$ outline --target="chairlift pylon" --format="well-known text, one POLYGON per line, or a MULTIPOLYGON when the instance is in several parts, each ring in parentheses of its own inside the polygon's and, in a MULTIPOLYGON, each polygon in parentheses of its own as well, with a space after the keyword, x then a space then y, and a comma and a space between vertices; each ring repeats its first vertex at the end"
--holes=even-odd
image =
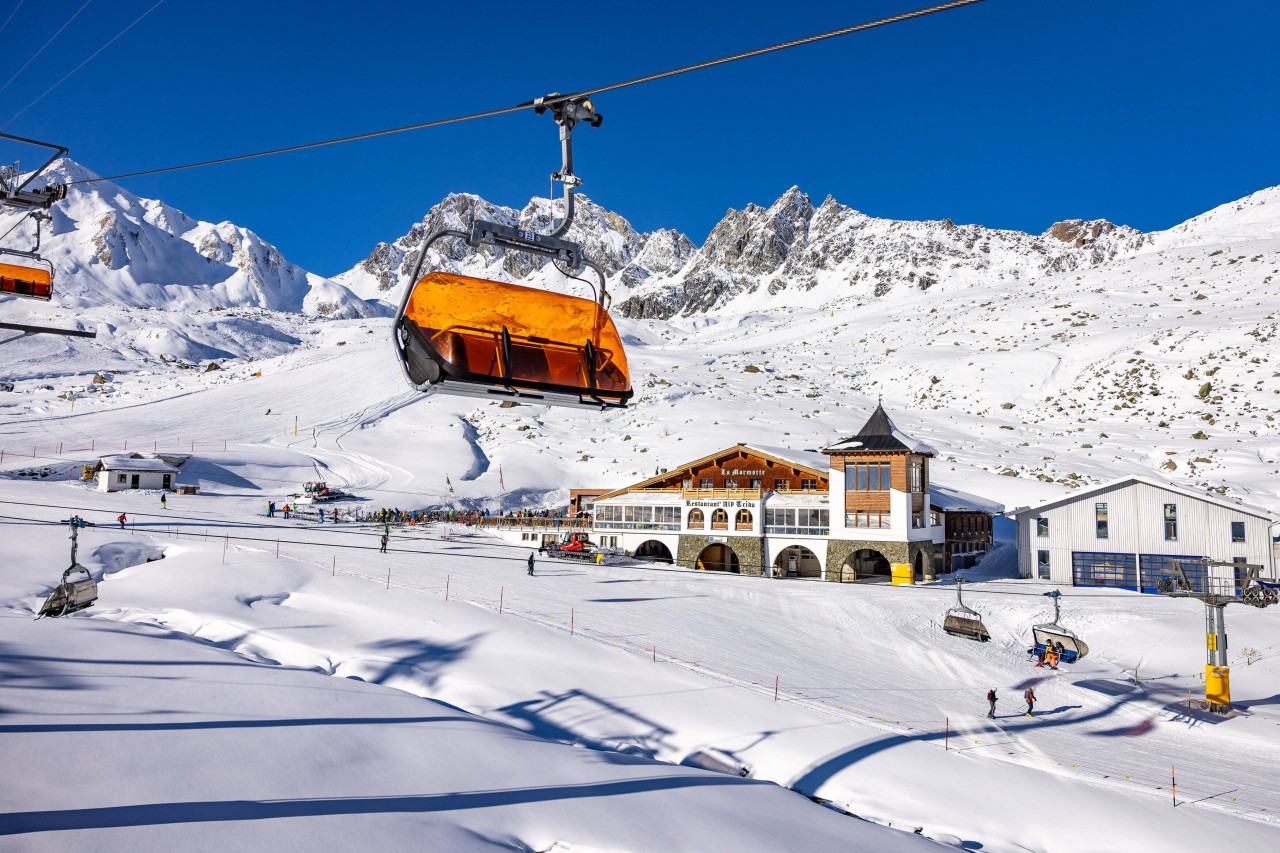
POLYGON ((1088 645, 1074 633, 1060 624, 1060 590, 1043 593, 1052 600, 1054 607, 1054 618, 1052 622, 1033 625, 1033 653, 1041 659, 1050 654, 1056 654, 1063 663, 1073 663, 1088 655, 1088 645))
POLYGON ((90 524, 77 516, 73 516, 65 522, 70 526, 72 547, 71 552, 71 564, 63 573, 60 581, 50 594, 38 612, 36 618, 65 616, 92 606, 98 597, 97 584, 88 569, 77 562, 78 530, 90 524), (84 578, 73 580, 69 578, 76 573, 82 573, 84 578))
POLYGON ((582 183, 573 173, 571 131, 581 122, 598 128, 601 118, 588 99, 551 96, 534 101, 535 112, 551 111, 560 130, 563 167, 551 177, 564 185, 565 217, 547 235, 476 219, 468 231, 441 229, 425 239, 395 318, 393 341, 406 378, 419 391, 597 409, 625 407, 633 393, 622 339, 607 309, 606 277, 601 267, 583 257, 580 246, 563 238, 573 220, 575 188, 582 183), (419 277, 432 244, 444 238, 462 239, 472 251, 488 246, 549 258, 562 273, 585 282, 575 274, 584 267, 592 269, 600 285, 591 299, 436 270, 419 277))
POLYGON ((943 628, 946 633, 955 636, 963 637, 981 642, 986 642, 990 640, 990 634, 981 619, 981 614, 963 604, 962 595, 962 587, 967 581, 958 577, 955 581, 957 596, 957 605, 947 611, 944 621, 943 628))

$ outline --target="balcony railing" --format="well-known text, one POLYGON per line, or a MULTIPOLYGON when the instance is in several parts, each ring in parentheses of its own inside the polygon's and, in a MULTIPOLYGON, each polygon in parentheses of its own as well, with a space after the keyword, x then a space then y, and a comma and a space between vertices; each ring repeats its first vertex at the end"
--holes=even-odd
POLYGON ((823 527, 772 526, 766 526, 765 531, 766 535, 790 535, 813 536, 825 536, 829 534, 829 527, 823 527))
POLYGON ((725 499, 746 500, 757 500, 761 498, 763 493, 763 488, 731 489, 693 489, 681 489, 682 497, 686 499, 701 500, 721 500, 725 499))

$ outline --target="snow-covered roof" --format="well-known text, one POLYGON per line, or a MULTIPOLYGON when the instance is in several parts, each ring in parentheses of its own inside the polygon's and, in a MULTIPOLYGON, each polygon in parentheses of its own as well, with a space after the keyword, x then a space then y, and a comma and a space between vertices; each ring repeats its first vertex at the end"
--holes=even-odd
POLYGON ((1023 507, 1012 510, 1007 513, 1015 518, 1033 513, 1038 513, 1090 497, 1098 493, 1134 483, 1141 483, 1152 487, 1166 490, 1195 500, 1199 500, 1216 506, 1264 519, 1270 522, 1280 521, 1265 511, 1227 500, 1211 494, 1202 492, 1194 492, 1167 482, 1138 475, 1129 475, 1089 488, 1079 490, 1064 496, 1027 507, 1023 507))
POLYGON ((771 456, 798 466, 815 470, 824 475, 829 471, 830 465, 829 459, 819 451, 796 450, 780 447, 757 444, 743 444, 742 447, 771 456))
POLYGON ((810 508, 827 507, 829 503, 829 495, 825 492, 776 492, 769 495, 764 503, 767 508, 777 508, 800 507, 810 508))
POLYGON ((935 481, 930 484, 930 506, 944 512, 956 512, 969 511, 1001 514, 1006 510, 1004 505, 963 491, 939 484, 935 481))
POLYGON ((902 432, 893 422, 880 404, 875 410, 859 432, 854 436, 842 440, 824 449, 825 453, 842 452, 905 451, 932 455, 936 452, 929 445, 902 432))
POLYGON ((594 507, 604 504, 633 505, 680 505, 682 498, 681 492, 677 490, 666 490, 654 492, 638 491, 621 494, 608 498, 594 500, 594 507))
POLYGON ((101 458, 100 463, 103 470, 172 473, 177 473, 178 469, 162 460, 120 455, 101 458))

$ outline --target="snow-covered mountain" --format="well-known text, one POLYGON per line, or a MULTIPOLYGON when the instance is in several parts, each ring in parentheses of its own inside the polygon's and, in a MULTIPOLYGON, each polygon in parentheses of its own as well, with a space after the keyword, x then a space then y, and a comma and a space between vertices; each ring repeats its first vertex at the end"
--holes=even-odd
MULTIPOLYGON (((225 221, 217 224, 196 220, 159 200, 140 198, 112 182, 76 183, 98 177, 79 164, 64 158, 50 167, 49 180, 71 184, 66 199, 52 207, 50 227, 43 237, 42 252, 57 269, 56 302, 68 307, 125 306, 187 312, 243 307, 344 318, 374 316, 384 309, 364 302, 340 284, 306 271, 286 260, 277 248, 249 230, 225 221)), ((0 215, 0 228, 10 228, 22 214, 11 212, 0 215)), ((10 242, 21 241, 25 226, 20 224, 10 242)))
MULTIPOLYGON (((582 198, 570 234, 607 273, 618 312, 627 317, 666 319, 714 312, 731 314, 777 306, 816 305, 851 296, 885 297, 896 289, 919 290, 1032 279, 1038 276, 1093 267, 1131 255, 1150 242, 1151 236, 1103 220, 1059 222, 1040 236, 943 221, 917 222, 876 219, 840 204, 830 197, 817 207, 795 186, 766 209, 753 204, 727 212, 700 248, 680 232, 664 229, 642 235, 622 216, 582 198)), ((466 229, 475 217, 545 232, 551 228, 552 202, 536 198, 522 210, 495 206, 473 195, 457 194, 445 198, 405 235, 390 243, 380 243, 365 261, 335 278, 366 298, 397 299, 412 272, 419 247, 427 235, 441 228, 466 229)), ((434 248, 429 262, 464 273, 520 280, 533 276, 541 283, 555 287, 561 277, 545 273, 545 261, 496 251, 477 257, 455 240, 434 248)))

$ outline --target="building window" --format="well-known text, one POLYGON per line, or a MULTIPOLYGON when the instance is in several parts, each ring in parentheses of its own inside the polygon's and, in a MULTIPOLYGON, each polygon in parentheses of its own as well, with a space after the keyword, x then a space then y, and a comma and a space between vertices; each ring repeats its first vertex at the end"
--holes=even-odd
POLYGON ((728 529, 728 517, 727 512, 723 509, 714 509, 711 518, 711 529, 728 529))
POLYGON ((754 490, 762 489, 762 479, 758 478, 752 478, 750 481, 750 488, 754 490))
POLYGON ((744 509, 740 509, 736 514, 735 519, 735 529, 742 530, 751 530, 753 522, 752 513, 748 510, 744 509))
POLYGON ((801 479, 801 491, 816 491, 818 483, 817 479, 801 479))
POLYGON ((1037 578, 1044 580, 1050 580, 1050 552, 1047 550, 1037 550, 1037 578))
POLYGON ((774 479, 774 490, 780 492, 789 490, 789 481, 786 479, 774 479))
POLYGON ((890 487, 890 463, 857 463, 853 465, 854 474, 852 478, 853 490, 858 491, 887 491, 890 487))
POLYGON ((935 510, 931 510, 930 515, 930 526, 933 527, 941 526, 941 520, 940 513, 935 510))
POLYGON ((726 479, 724 485, 724 489, 735 490, 739 489, 738 481, 735 479, 726 479))
POLYGON ((117 483, 122 484, 126 482, 126 475, 122 473, 117 475, 117 483))
POLYGON ((682 482, 682 489, 687 490, 692 490, 693 486, 693 479, 684 479, 682 482))
POLYGON ((911 517, 912 519, 912 527, 915 529, 920 529, 924 528, 924 515, 923 510, 919 512, 913 512, 911 517))
POLYGON ((1095 506, 1095 519, 1096 537, 1100 539, 1105 539, 1109 537, 1108 516, 1108 505, 1105 503, 1097 503, 1095 506))
POLYGON ((1049 519, 1044 517, 1038 517, 1036 521, 1037 537, 1049 537, 1049 519))
POLYGON ((909 490, 914 493, 920 493, 924 491, 924 466, 922 461, 918 459, 911 460, 908 470, 909 476, 909 490))
POLYGON ((1164 526, 1164 539, 1167 541, 1177 541, 1178 536, 1177 531, 1177 508, 1175 504, 1164 504, 1163 508, 1164 526))
POLYGON ((1231 541, 1236 543, 1245 542, 1245 523, 1240 521, 1233 521, 1231 524, 1231 541))
POLYGON ((712 479, 706 478, 701 478, 699 481, 699 490, 709 490, 714 488, 714 484, 712 479))
POLYGON ((687 526, 691 529, 703 529, 705 525, 704 514, 700 509, 693 509, 689 511, 687 526))
POLYGON ((825 509, 765 508, 765 515, 766 534, 795 535, 829 535, 829 510, 825 509))
POLYGON ((846 526, 856 528, 887 528, 891 526, 890 520, 891 514, 887 512, 873 511, 855 511, 846 513, 846 526))

